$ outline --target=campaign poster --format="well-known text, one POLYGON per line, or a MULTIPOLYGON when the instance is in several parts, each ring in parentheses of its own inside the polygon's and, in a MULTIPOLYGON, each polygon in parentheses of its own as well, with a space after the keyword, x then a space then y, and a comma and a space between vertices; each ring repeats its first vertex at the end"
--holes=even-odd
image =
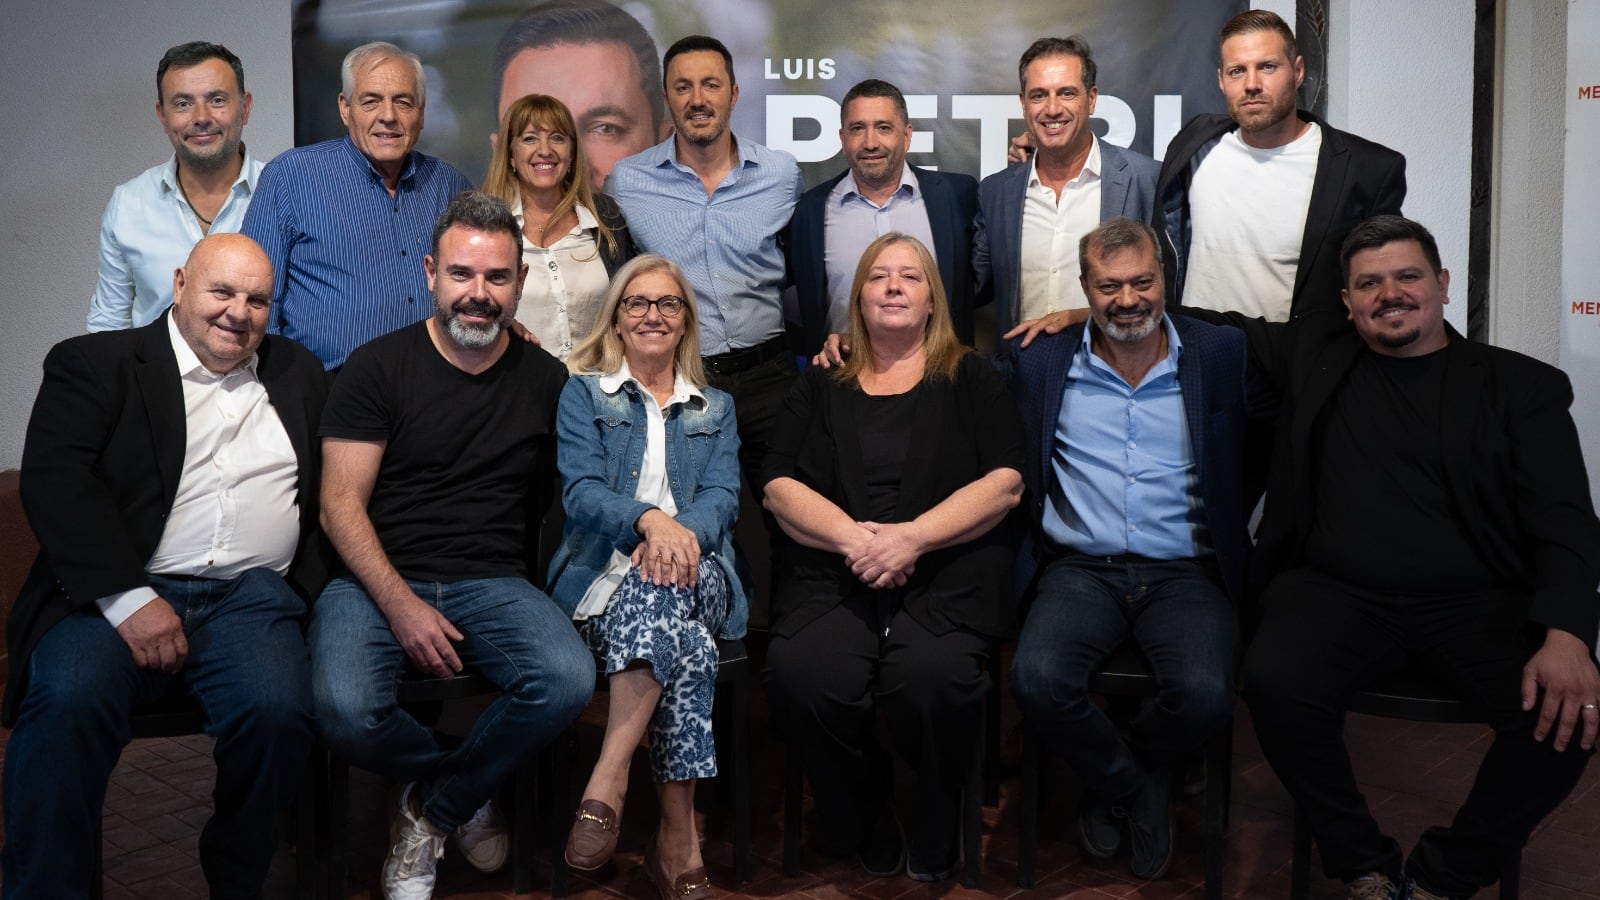
POLYGON ((587 152, 607 140, 611 156, 637 152, 671 133, 649 88, 659 91, 660 53, 681 36, 706 33, 724 42, 733 56, 740 96, 733 117, 734 134, 795 154, 809 186, 843 170, 838 133, 839 101, 852 84, 869 77, 888 79, 906 94, 914 131, 908 162, 983 177, 1004 167, 1008 140, 1021 131, 1017 63, 1020 55, 1036 37, 1080 34, 1091 43, 1099 74, 1094 128, 1105 141, 1157 157, 1184 121, 1201 112, 1226 111, 1216 82, 1217 32, 1227 19, 1250 6, 1246 0, 933 0, 638 0, 615 4, 629 21, 621 23, 609 55, 549 54, 552 46, 575 50, 575 38, 548 47, 535 13, 540 4, 502 0, 294 0, 296 144, 303 145, 345 134, 338 113, 339 63, 347 51, 367 41, 387 40, 420 55, 427 77, 425 124, 418 150, 448 160, 475 182, 483 177, 500 109, 526 92, 550 93, 573 108, 587 152), (639 70, 644 59, 653 60, 654 80, 639 70), (504 49, 501 40, 520 27, 504 49))

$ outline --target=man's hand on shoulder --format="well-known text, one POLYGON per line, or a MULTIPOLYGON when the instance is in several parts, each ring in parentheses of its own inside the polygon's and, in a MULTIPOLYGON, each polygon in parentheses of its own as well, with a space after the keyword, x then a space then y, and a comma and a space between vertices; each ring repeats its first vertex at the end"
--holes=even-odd
POLYGON ((117 632, 128 645, 136 664, 142 669, 169 674, 178 672, 186 659, 188 648, 181 620, 168 603, 158 597, 144 605, 117 626, 117 632))
POLYGON ((811 364, 826 369, 836 366, 841 366, 850 354, 851 350, 848 335, 841 333, 833 333, 828 336, 822 348, 811 360, 811 364))
POLYGON ((1586 751, 1594 748, 1600 727, 1600 674, 1585 642, 1564 630, 1549 628, 1543 645, 1525 665, 1521 689, 1523 711, 1532 710, 1543 694, 1542 703, 1534 734, 1536 740, 1542 741, 1555 729, 1553 747, 1557 752, 1565 750, 1575 730, 1581 726, 1580 747, 1586 751))
POLYGON ((512 336, 535 346, 543 346, 535 334, 519 321, 513 319, 507 326, 512 336))
POLYGON ((420 670, 435 677, 451 678, 463 669, 452 643, 463 640, 463 636, 439 611, 413 595, 409 600, 395 602, 383 608, 391 629, 412 663, 420 670))
POLYGON ((1020 323, 1004 334, 1001 339, 1008 341, 1019 336, 1023 337, 1020 346, 1024 350, 1041 334, 1054 335, 1073 325, 1086 321, 1091 313, 1086 308, 1059 311, 1020 323))
POLYGON ((1031 132, 1024 131, 1009 140, 1007 161, 1012 164, 1025 162, 1031 157, 1034 150, 1034 144, 1031 132))

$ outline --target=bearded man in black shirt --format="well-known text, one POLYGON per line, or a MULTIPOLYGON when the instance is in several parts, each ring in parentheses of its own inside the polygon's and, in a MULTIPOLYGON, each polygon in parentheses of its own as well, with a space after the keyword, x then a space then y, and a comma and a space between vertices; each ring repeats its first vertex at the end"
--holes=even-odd
POLYGON ((1398 216, 1378 216, 1357 226, 1341 248, 1349 323, 1330 315, 1308 317, 1277 332, 1284 355, 1273 363, 1285 396, 1255 563, 1269 579, 1262 595, 1263 621, 1247 655, 1242 682, 1265 755, 1311 825, 1328 875, 1348 882, 1350 898, 1463 897, 1496 880, 1505 856, 1520 853, 1533 828, 1573 789, 1591 755, 1600 725, 1600 676, 1593 657, 1599 611, 1600 535, 1570 407, 1573 389, 1563 372, 1520 354, 1468 341, 1447 325, 1443 313, 1450 281, 1432 236, 1421 225, 1398 216), (1484 714, 1496 733, 1473 787, 1452 824, 1428 829, 1408 858, 1378 827, 1359 792, 1342 736, 1345 703, 1365 683, 1409 665, 1426 671, 1484 714))

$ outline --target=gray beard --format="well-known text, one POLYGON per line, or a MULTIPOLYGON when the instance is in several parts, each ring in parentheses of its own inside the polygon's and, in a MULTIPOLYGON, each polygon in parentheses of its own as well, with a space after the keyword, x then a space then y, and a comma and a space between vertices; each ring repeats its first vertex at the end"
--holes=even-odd
POLYGON ((472 326, 464 323, 456 316, 451 315, 445 322, 447 330, 453 341, 466 349, 479 350, 489 347, 496 341, 505 327, 503 321, 496 321, 486 326, 472 326))

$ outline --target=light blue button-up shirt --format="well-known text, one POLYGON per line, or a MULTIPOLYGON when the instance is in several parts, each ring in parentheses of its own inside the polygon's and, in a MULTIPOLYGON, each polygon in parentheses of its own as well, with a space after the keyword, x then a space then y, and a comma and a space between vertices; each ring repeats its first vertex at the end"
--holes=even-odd
POLYGON ((1210 552, 1198 512, 1200 502, 1198 475, 1177 375, 1183 346, 1169 317, 1162 318, 1169 345, 1168 353, 1134 388, 1092 351, 1092 321, 1084 330, 1083 340, 1070 365, 1052 452, 1053 487, 1043 514, 1042 529, 1056 544, 1096 556, 1135 554, 1155 559, 1190 559, 1210 552))
POLYGON ((674 137, 617 163, 606 181, 606 189, 618 202, 640 249, 664 255, 682 268, 698 299, 701 353, 708 356, 754 346, 785 333, 781 294, 786 280, 785 259, 777 238, 788 222, 804 185, 794 156, 744 139, 735 139, 739 160, 709 197, 698 174, 677 159, 674 137))
POLYGON ((925 202, 919 183, 908 165, 904 163, 900 185, 881 207, 860 194, 852 172, 847 171, 828 196, 824 214, 824 262, 830 306, 829 315, 830 331, 841 332, 848 331, 848 309, 855 273, 864 250, 876 238, 891 232, 905 233, 920 240, 937 259, 925 202))
MULTIPOLYGON (((101 223, 98 279, 86 320, 89 332, 139 327, 153 322, 172 302, 174 271, 185 263, 195 244, 206 235, 179 187, 175 156, 114 189, 101 223)), ((263 165, 246 153, 238 176, 208 232, 212 234, 239 232, 263 165)))

